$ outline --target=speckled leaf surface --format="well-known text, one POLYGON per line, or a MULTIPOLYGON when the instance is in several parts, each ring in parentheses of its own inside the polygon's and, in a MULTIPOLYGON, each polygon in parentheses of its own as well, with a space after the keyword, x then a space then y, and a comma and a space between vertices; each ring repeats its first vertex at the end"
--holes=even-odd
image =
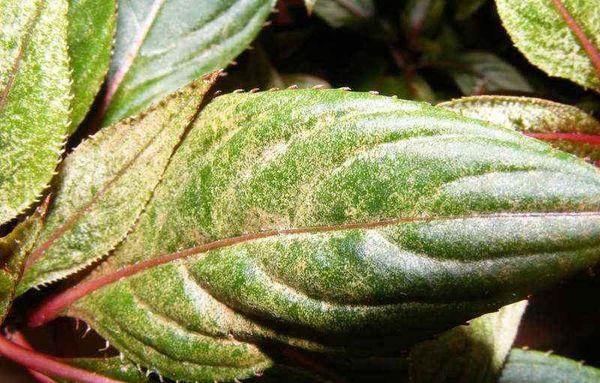
POLYGON ((600 44, 600 3, 596 1, 582 0, 496 0, 498 11, 505 27, 516 46, 526 57, 529 61, 551 75, 568 79, 584 87, 600 91, 600 55, 598 51, 600 44))
POLYGON ((158 100, 202 75, 227 66, 230 61, 247 48, 262 27, 276 0, 120 0, 118 15, 115 49, 108 77, 105 104, 107 109, 103 125, 110 124, 137 113, 158 100))
MULTIPOLYGON (((150 372, 148 375, 140 368, 125 359, 122 359, 118 357, 109 357, 105 358, 87 358, 67 359, 62 361, 86 370, 92 371, 100 375, 114 379, 121 382, 134 383, 138 383, 153 382, 150 372)), ((71 380, 57 379, 57 382, 64 383, 78 383, 71 380)))
POLYGON ((521 301, 504 307, 497 312, 486 314, 471 321, 466 325, 452 329, 443 334, 436 339, 423 342, 413 348, 410 354, 410 375, 411 383, 496 383, 515 339, 521 318, 527 305, 527 301, 521 301))
POLYGON ((513 349, 510 354, 498 383, 505 383, 596 383, 600 381, 600 369, 582 365, 583 363, 547 353, 517 349, 513 349))
MULTIPOLYGON (((130 235, 88 279, 72 291, 85 295, 69 307, 66 314, 83 318, 129 358, 172 379, 209 381, 248 377, 272 364, 264 345, 287 344, 313 351, 367 355, 393 353, 449 328, 524 297, 598 261, 600 241, 600 175, 597 169, 577 158, 511 130, 467 118, 427 104, 340 90, 300 90, 221 96, 207 105, 173 158, 155 194, 130 235)), ((68 291, 55 302, 64 305, 74 296, 68 291)))
POLYGON ((70 132, 74 131, 85 116, 101 86, 108 71, 116 27, 116 0, 69 0, 68 21, 68 43, 73 82, 72 87, 73 99, 70 132))
POLYGON ((123 239, 141 212, 161 177, 175 147, 180 141, 181 136, 197 112, 206 92, 217 75, 213 74, 198 80, 136 117, 128 119, 102 130, 82 143, 65 160, 61 166, 55 189, 56 197, 50 209, 46 222, 34 249, 29 256, 26 270, 17 290, 21 293, 32 287, 51 282, 74 273, 102 257, 123 239))
POLYGON ((0 224, 13 219, 36 201, 53 176, 55 167, 59 161, 69 122, 70 84, 67 44, 67 0, 21 0, 0 2, 0 224))
POLYGON ((454 100, 437 105, 469 117, 487 121, 520 131, 533 137, 548 141, 554 146, 561 149, 596 162, 600 160, 600 122, 588 114, 576 107, 536 98, 505 96, 474 96, 454 100))

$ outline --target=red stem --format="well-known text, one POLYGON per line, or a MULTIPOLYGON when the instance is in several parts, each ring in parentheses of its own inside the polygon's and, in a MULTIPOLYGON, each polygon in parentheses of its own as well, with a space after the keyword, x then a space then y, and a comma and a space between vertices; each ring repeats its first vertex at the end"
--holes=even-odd
POLYGON ((552 0, 554 6, 581 44, 592 63, 598 76, 600 76, 600 53, 595 45, 588 37, 581 27, 569 12, 561 1, 562 0, 552 0))
POLYGON ((50 356, 18 345, 10 341, 4 337, 0 336, 0 355, 27 368, 38 372, 47 375, 55 376, 75 381, 79 383, 122 383, 124 382, 109 378, 84 370, 65 364, 50 356))
MULTIPOLYGON (((21 332, 16 332, 11 334, 10 340, 17 345, 29 350, 33 350, 31 346, 21 332)), ((32 369, 28 369, 29 374, 39 383, 58 383, 53 379, 32 369)))
POLYGON ((600 145, 600 135, 585 134, 579 133, 560 133, 557 132, 553 133, 523 133, 527 136, 542 140, 549 141, 563 140, 566 141, 584 143, 592 145, 600 145))

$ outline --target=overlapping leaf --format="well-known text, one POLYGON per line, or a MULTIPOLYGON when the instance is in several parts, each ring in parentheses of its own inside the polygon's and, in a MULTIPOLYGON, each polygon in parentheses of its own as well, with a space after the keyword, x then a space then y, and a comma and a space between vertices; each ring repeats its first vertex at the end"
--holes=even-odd
POLYGON ((103 125, 108 125, 139 112, 151 104, 202 75, 224 67, 248 46, 262 27, 276 0, 153 0, 149 1, 121 0, 119 4, 117 34, 113 58, 107 82, 107 92, 104 104, 107 109, 103 125))
POLYGON ((551 75, 569 79, 585 87, 600 91, 600 7, 597 1, 573 0, 496 0, 497 8, 503 23, 514 43, 529 61, 551 75))
POLYGON ((367 20, 375 14, 375 5, 373 0, 317 0, 312 8, 316 14, 333 27, 351 26, 365 22, 367 20))
POLYGON ((600 370, 589 366, 584 366, 582 362, 575 361, 562 357, 536 351, 529 351, 517 349, 513 349, 510 354, 498 383, 519 383, 523 382, 532 383, 561 383, 565 382, 574 383, 594 383, 600 381, 600 370))
POLYGON ((28 260, 27 268, 17 290, 22 293, 30 288, 65 277, 89 265, 107 253, 123 239, 138 217, 160 179, 173 151, 184 131, 196 114, 207 90, 216 76, 212 74, 193 83, 137 117, 129 119, 104 129, 81 144, 62 164, 56 183, 56 198, 49 212, 46 223, 28 260))
POLYGON ((439 104, 439 106, 449 109, 468 117, 480 119, 511 128, 536 138, 549 141, 553 146, 596 162, 600 160, 600 122, 576 107, 536 98, 503 96, 480 96, 478 97, 467 97, 439 104))
POLYGON ((109 68, 116 25, 116 0, 70 0, 68 15, 68 43, 73 82, 72 87, 73 97, 70 132, 74 131, 85 116, 102 84, 109 68))
POLYGON ((67 44, 67 0, 15 0, 0 2, 0 224, 15 218, 38 199, 52 177, 61 154, 63 144, 69 123, 70 83, 67 44))
POLYGON ((455 383, 459 382, 470 383, 496 383, 516 336, 527 302, 522 301, 504 307, 497 312, 484 315, 469 322, 469 324, 452 329, 443 334, 437 339, 423 342, 410 351, 410 373, 411 383, 455 383))
POLYGON ((306 90, 221 96, 207 106, 173 158, 156 193, 131 234, 87 281, 53 300, 31 318, 38 324, 79 297, 66 313, 83 318, 129 358, 172 379, 209 381, 247 377, 272 365, 267 345, 287 344, 313 351, 367 355, 392 352, 513 301, 582 269, 598 259, 600 242, 600 175, 595 168, 578 159, 518 133, 423 104, 360 93, 306 90))

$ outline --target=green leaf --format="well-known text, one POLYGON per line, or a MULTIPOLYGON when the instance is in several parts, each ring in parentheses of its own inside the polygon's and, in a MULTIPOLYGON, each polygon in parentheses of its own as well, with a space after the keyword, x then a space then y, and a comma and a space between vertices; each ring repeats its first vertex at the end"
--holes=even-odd
POLYGON ((184 131, 196 114, 207 90, 215 78, 215 74, 200 79, 138 116, 104 129, 79 145, 63 162, 56 183, 56 196, 41 234, 27 262, 26 270, 18 287, 18 293, 22 294, 29 288, 48 283, 72 274, 91 264, 106 254, 125 237, 148 201, 184 131))
POLYGON ((600 54, 598 50, 600 43, 600 9, 596 1, 566 0, 496 0, 497 8, 503 23, 514 43, 530 62, 542 69, 550 75, 568 79, 584 87, 600 92, 600 54))
POLYGON ((319 77, 310 74, 298 73, 292 74, 285 74, 281 75, 281 79, 283 82, 284 86, 289 86, 301 88, 319 88, 326 89, 331 88, 331 84, 325 80, 319 77))
POLYGON ((420 75, 402 76, 381 75, 369 77, 358 85, 357 90, 364 91, 374 91, 389 96, 396 96, 402 99, 411 99, 432 102, 435 100, 435 95, 427 82, 420 75))
POLYGON ((314 7, 314 13, 324 20, 326 23, 335 28, 360 24, 372 17, 375 13, 375 5, 373 0, 318 0, 314 7))
POLYGON ((484 120, 519 131, 536 138, 548 141, 554 146, 560 149, 588 159, 595 162, 600 160, 600 122, 576 107, 536 98, 503 96, 481 96, 477 97, 467 97, 443 103, 437 105, 469 117, 484 120))
POLYGON ((600 370, 596 368, 585 366, 581 362, 577 362, 566 358, 536 351, 529 351, 518 349, 513 349, 510 354, 498 383, 597 383, 600 379, 600 370))
POLYGON ((0 114, 0 225, 14 218, 39 199, 40 195, 51 179, 62 152, 63 144, 69 123, 70 87, 66 32, 67 0, 13 0, 0 3, 0 114))
MULTIPOLYGON (((86 358, 62 359, 61 361, 77 367, 97 373, 97 374, 123 382, 138 383, 151 382, 150 373, 148 375, 132 363, 124 359, 117 357, 108 357, 106 358, 86 358)), ((62 379, 57 379, 57 382, 62 382, 67 383, 73 381, 62 379)))
POLYGON ((167 378, 185 380, 223 380, 246 377, 272 365, 265 344, 285 344, 318 352, 367 355, 394 353, 475 317, 497 309, 586 268, 600 257, 600 172, 590 164, 515 132, 422 103, 340 90, 289 90, 221 96, 206 106, 171 161, 164 178, 131 234, 85 282, 54 298, 32 316, 30 324, 39 324, 60 312, 84 319, 134 362, 157 369, 167 378))
POLYGON ((522 301, 504 307, 497 312, 484 315, 471 321, 467 325, 458 327, 448 331, 434 340, 426 341, 412 349, 410 355, 410 367, 411 383, 460 383, 496 383, 502 369, 505 360, 510 351, 526 306, 527 301, 522 301))
POLYGON ((276 0, 204 0, 191 3, 186 0, 155 0, 151 1, 121 0, 119 4, 115 49, 107 82, 107 91, 104 104, 107 109, 103 125, 108 125, 135 114, 200 76, 224 67, 250 44, 262 27, 276 0))
POLYGON ((463 94, 467 95, 493 93, 503 91, 531 93, 533 90, 524 77, 511 65, 493 54, 484 52, 470 52, 461 54, 456 60, 455 65, 450 69, 450 73, 463 94))
POLYGON ((70 0, 68 14, 68 43, 72 73, 72 94, 73 92, 71 123, 70 132, 74 131, 87 113, 107 74, 110 62, 112 47, 116 26, 116 5, 115 0, 70 0))
POLYGON ((0 324, 3 322, 10 308, 15 296, 15 288, 22 274, 24 265, 27 255, 34 245, 43 225, 43 220, 46 213, 47 205, 47 201, 38 207, 32 215, 22 222, 7 236, 0 238, 0 324))
POLYGON ((422 33, 428 33, 436 31, 439 27, 444 15, 444 10, 448 0, 409 0, 405 7, 402 21, 409 37, 414 40, 422 33))

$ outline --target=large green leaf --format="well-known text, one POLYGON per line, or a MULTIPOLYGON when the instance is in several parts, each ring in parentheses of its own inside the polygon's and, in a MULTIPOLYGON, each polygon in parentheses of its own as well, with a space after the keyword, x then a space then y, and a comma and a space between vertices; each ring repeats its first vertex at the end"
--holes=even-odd
POLYGON ((209 381, 248 376, 271 365, 267 345, 286 344, 314 351, 366 355, 393 353, 481 314, 495 310, 585 268, 599 259, 600 233, 600 172, 581 160, 510 130, 467 118, 427 104, 340 90, 289 90, 218 97, 205 108, 170 163, 165 176, 131 234, 85 282, 51 300, 31 317, 31 324, 41 324, 75 300, 65 314, 83 318, 129 358, 172 379, 209 381))
POLYGON ((497 312, 484 315, 471 321, 466 325, 452 329, 443 334, 438 339, 423 342, 412 349, 410 355, 410 373, 411 383, 496 383, 516 336, 520 321, 528 302, 522 301, 504 307, 497 312))
POLYGON ((49 212, 45 225, 27 262, 27 268, 18 287, 19 295, 30 288, 65 277, 89 265, 107 253, 125 237, 149 199, 185 129, 197 112, 206 92, 217 75, 213 74, 194 82, 137 117, 126 120, 104 129, 81 144, 62 164, 56 183, 56 198, 49 212))
POLYGON ((119 0, 119 7, 115 48, 107 83, 107 91, 104 104, 107 109, 103 125, 110 124, 137 113, 158 100, 202 75, 224 67, 248 46, 262 27, 276 0, 119 0))
POLYGON ((510 354, 498 383, 596 383, 600 381, 600 370, 592 367, 585 366, 580 362, 575 361, 562 357, 536 351, 529 351, 518 349, 513 349, 510 354))
POLYGON ((85 116, 91 105, 105 78, 109 67, 116 24, 116 0, 70 0, 68 15, 68 42, 72 72, 72 90, 73 94, 71 122, 71 132, 75 130, 85 116))
POLYGON ((480 96, 476 97, 466 97, 437 105, 456 112, 468 117, 477 118, 514 129, 536 138, 548 141, 554 146, 558 148, 588 159, 597 163, 600 159, 600 122, 576 107, 536 98, 503 96, 480 96))
POLYGON ((70 83, 67 47, 67 0, 12 0, 0 2, 0 224, 13 219, 37 200, 51 179, 61 155, 63 144, 69 123, 70 83))
POLYGON ((600 46, 600 7, 597 1, 579 0, 496 0, 498 11, 504 25, 516 46, 526 57, 529 61, 551 75, 569 79, 585 87, 600 91, 600 54, 598 50, 600 46))

